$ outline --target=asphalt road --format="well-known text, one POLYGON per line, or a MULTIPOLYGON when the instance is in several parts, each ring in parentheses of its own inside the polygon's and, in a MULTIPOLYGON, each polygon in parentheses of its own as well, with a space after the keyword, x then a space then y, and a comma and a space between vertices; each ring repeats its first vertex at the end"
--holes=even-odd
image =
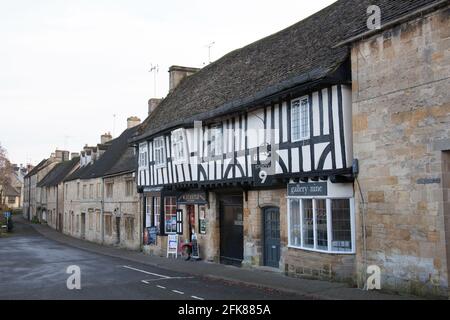
POLYGON ((122 259, 101 255, 75 248, 47 239, 36 232, 31 226, 16 223, 14 233, 0 239, 0 300, 29 299, 69 299, 89 299, 102 300, 106 299, 123 300, 131 299, 136 300, 261 300, 299 299, 299 296, 229 283, 224 281, 201 278, 148 266, 122 259), (68 290, 66 282, 71 275, 66 273, 68 266, 79 266, 81 273, 81 290, 68 290))

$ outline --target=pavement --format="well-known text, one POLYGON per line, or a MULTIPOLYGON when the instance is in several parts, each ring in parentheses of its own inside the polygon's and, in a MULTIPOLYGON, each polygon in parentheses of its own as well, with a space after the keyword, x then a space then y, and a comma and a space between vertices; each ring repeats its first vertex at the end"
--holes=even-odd
POLYGON ((16 232, 12 237, 0 238, 0 257, 8 256, 8 259, 0 259, 0 299, 56 298, 69 299, 148 299, 241 300, 281 300, 409 300, 418 298, 411 296, 403 296, 373 291, 365 291, 350 287, 342 283, 288 277, 281 273, 266 270, 250 269, 198 261, 188 261, 151 256, 139 252, 101 245, 66 236, 45 225, 36 225, 16 217, 15 224, 16 232), (84 280, 92 290, 84 290, 84 293, 67 290, 65 281, 69 275, 62 271, 67 264, 80 265, 83 275, 87 275, 84 280), (12 283, 10 279, 12 273, 15 279, 12 283), (43 281, 47 289, 43 290, 43 281))

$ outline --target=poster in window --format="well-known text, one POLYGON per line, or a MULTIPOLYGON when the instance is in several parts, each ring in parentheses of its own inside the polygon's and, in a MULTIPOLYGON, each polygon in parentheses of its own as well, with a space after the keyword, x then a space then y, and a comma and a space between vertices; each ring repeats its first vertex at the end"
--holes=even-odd
POLYGON ((157 240, 158 228, 154 226, 155 227, 148 227, 147 230, 148 237, 147 244, 150 245, 155 245, 157 244, 157 240))
POLYGON ((206 234, 206 207, 204 206, 199 206, 199 233, 202 234, 206 234))

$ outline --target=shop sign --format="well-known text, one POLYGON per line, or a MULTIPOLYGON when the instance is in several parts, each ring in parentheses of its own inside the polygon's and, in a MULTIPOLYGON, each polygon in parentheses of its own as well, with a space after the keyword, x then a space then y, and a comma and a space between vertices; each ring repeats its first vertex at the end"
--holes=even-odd
POLYGON ((207 204, 207 199, 206 192, 202 191, 191 191, 193 192, 188 192, 184 193, 178 197, 178 201, 177 199, 178 204, 190 205, 191 204, 207 204))
POLYGON ((293 183, 288 185, 288 196, 303 196, 301 197, 308 196, 308 197, 315 196, 327 196, 328 194, 327 186, 328 186, 326 182, 320 182, 316 183, 293 183))

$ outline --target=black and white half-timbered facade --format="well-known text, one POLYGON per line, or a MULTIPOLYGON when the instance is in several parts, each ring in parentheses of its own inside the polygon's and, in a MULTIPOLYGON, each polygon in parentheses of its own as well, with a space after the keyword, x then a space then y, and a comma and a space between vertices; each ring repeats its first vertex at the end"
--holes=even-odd
MULTIPOLYGON (((344 31, 336 27, 321 35, 317 30, 324 27, 317 22, 330 26, 337 22, 337 17, 332 11, 340 9, 332 6, 317 14, 319 19, 307 19, 276 34, 233 52, 182 80, 147 118, 137 135, 131 141, 139 155, 137 175, 138 190, 143 195, 144 247, 153 254, 165 255, 176 234, 180 243, 193 241, 198 244, 200 259, 238 265, 267 266, 289 271, 302 269, 308 272, 323 272, 323 264, 333 265, 329 272, 343 278, 347 277, 356 250, 353 179, 352 120, 352 101, 349 53, 347 48, 334 47, 335 42, 344 37, 344 31)), ((170 67, 171 79, 181 77, 173 74, 179 67, 170 67)))

